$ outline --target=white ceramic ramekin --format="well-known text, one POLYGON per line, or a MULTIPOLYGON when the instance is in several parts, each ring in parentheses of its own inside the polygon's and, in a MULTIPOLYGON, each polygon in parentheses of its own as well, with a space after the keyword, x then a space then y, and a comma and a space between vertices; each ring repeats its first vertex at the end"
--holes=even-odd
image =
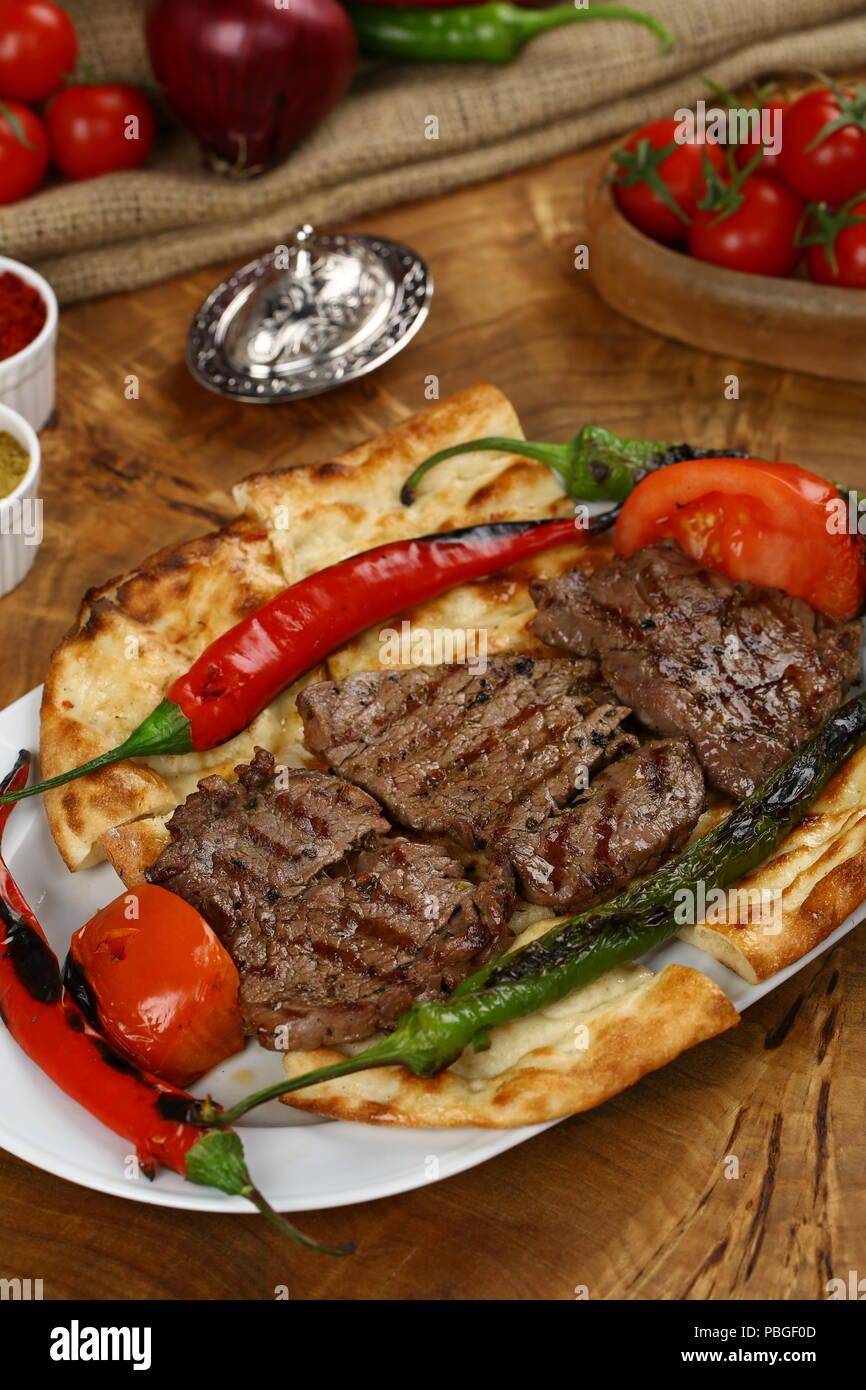
POLYGON ((46 305, 46 320, 37 337, 17 354, 0 361, 0 402, 18 412, 38 431, 45 425, 53 409, 54 397, 55 348, 57 332, 58 311, 56 298, 50 285, 42 276, 25 264, 0 255, 0 273, 12 272, 38 291, 46 305))
POLYGON ((41 460, 40 445, 34 430, 23 416, 7 406, 0 404, 0 432, 7 432, 19 441, 30 455, 30 464, 26 474, 11 493, 0 499, 0 595, 8 593, 24 579, 33 565, 42 535, 42 501, 39 495, 41 460))

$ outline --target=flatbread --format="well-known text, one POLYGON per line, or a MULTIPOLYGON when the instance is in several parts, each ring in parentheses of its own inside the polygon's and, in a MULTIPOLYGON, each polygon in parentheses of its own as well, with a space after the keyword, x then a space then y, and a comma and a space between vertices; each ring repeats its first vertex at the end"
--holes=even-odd
MULTIPOLYGON (((521 437, 519 422, 509 401, 492 386, 477 386, 438 404, 334 461, 255 475, 237 488, 238 503, 249 513, 218 531, 157 553, 135 570, 86 595, 76 621, 50 659, 42 702, 40 751, 42 776, 52 776, 117 746, 157 704, 171 684, 214 638, 271 598, 290 581, 382 541, 490 520, 568 514, 571 507, 547 468, 505 453, 475 454, 443 465, 442 475, 428 485, 418 505, 408 509, 399 504, 399 486, 408 471, 430 452, 485 433, 521 437), (292 518, 291 531, 281 530, 284 513, 292 518)), ((251 757, 256 742, 271 749, 284 764, 302 765, 310 759, 300 740, 301 727, 294 706, 297 687, 278 697, 250 728, 230 742, 205 753, 127 761, 82 778, 45 796, 51 832, 69 869, 85 868, 108 855, 129 876, 144 872, 137 835, 112 833, 131 822, 168 816, 205 774, 226 773, 251 757)), ((580 554, 580 543, 563 551, 580 554)))
POLYGON ((802 958, 829 935, 866 896, 866 748, 848 759, 812 806, 809 812, 761 867, 737 883, 713 918, 682 929, 678 934, 724 963, 753 984, 802 958))
MULTIPOLYGON (((634 963, 604 976, 548 1008, 490 1030, 490 1048, 480 1053, 469 1047, 455 1063, 434 1078, 420 1079, 404 1067, 383 1068, 332 1081, 281 1098, 289 1106, 330 1118, 396 1126, 445 1127, 468 1125, 489 1128, 512 1127, 555 1120, 599 1105, 692 1046, 735 1025, 740 1018, 727 995, 705 975, 688 967, 669 965, 658 974, 634 963)), ((324 1048, 313 1051, 288 1053, 283 1062, 289 1078, 340 1060, 344 1053, 324 1048)), ((553 925, 550 919, 533 924, 514 944, 524 945, 553 925)))
MULTIPOLYGON (((219 531, 158 553, 136 570, 86 596, 74 626, 51 657, 42 697, 40 750, 41 772, 47 778, 115 747, 136 727, 207 644, 284 587, 266 535, 252 523, 242 518, 219 531)), ((249 729, 229 743, 207 753, 121 762, 45 795, 46 809, 52 834, 69 869, 85 868, 105 856, 100 836, 115 826, 143 817, 169 813, 209 772, 229 770, 250 756, 257 740, 278 750, 283 761, 307 761, 292 691, 284 693, 249 729)))
MULTIPOLYGON (((446 462, 422 486, 416 506, 402 508, 398 488, 411 468, 429 453, 483 434, 518 437, 523 433, 510 402, 491 386, 478 386, 438 404, 335 460, 253 475, 234 492, 244 515, 210 535, 161 551, 134 571, 86 595, 74 627, 51 658, 42 710, 42 769, 46 777, 117 745, 152 708, 212 639, 292 582, 339 559, 384 541, 492 520, 568 515, 571 507, 555 478, 542 465, 507 454, 477 453, 446 462)), ((492 1030, 490 1051, 467 1054, 440 1076, 424 1082, 399 1067, 362 1075, 291 1097, 294 1106, 322 1114, 389 1124, 502 1126, 551 1119, 598 1104, 693 1044, 738 1021, 726 995, 700 972, 672 965, 657 975, 634 964, 532 1017, 492 1030), (588 1047, 574 1048, 574 1029, 586 1025, 588 1047)), ((530 578, 604 563, 611 553, 609 539, 575 536, 574 542, 447 593, 364 632, 273 702, 250 728, 229 743, 203 754, 129 761, 71 784, 45 798, 52 832, 69 868, 84 867, 106 856, 129 885, 139 883, 167 840, 166 820, 202 777, 215 772, 227 776, 261 744, 290 766, 310 765, 294 700, 305 683, 383 666, 455 659, 499 651, 547 651, 531 631, 530 578)), ((797 959, 828 935, 866 894, 866 750, 843 767, 810 813, 767 862, 740 887, 777 893, 782 907, 771 932, 746 916, 684 928, 680 934, 754 981, 797 959)), ((512 929, 529 939, 550 924, 543 909, 523 907, 512 918, 512 929)), ((333 1059, 334 1053, 323 1050, 286 1057, 291 1075, 333 1059)), ((718 806, 700 824, 701 833, 722 813, 718 806)))
POLYGON ((399 500, 400 487, 413 468, 427 457, 456 443, 487 436, 524 438, 514 407, 500 391, 490 385, 478 385, 448 398, 334 460, 251 475, 233 490, 238 507, 267 531, 287 583, 291 583, 359 551, 391 541, 456 528, 484 521, 568 516, 572 510, 556 477, 544 465, 513 455, 487 451, 471 453, 443 462, 422 483, 412 507, 404 507, 399 500))

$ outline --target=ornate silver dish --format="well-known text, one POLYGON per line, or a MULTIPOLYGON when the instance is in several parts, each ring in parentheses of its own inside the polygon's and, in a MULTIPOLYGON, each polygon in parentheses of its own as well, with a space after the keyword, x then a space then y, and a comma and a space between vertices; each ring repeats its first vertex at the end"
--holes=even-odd
POLYGON ((297 228, 291 242, 251 262, 216 287, 196 313, 188 336, 187 361, 191 372, 204 386, 225 396, 254 403, 273 403, 315 395, 362 376, 388 361, 410 341, 425 321, 433 291, 433 279, 424 261, 406 245, 382 238, 346 234, 320 235, 308 225, 297 228))

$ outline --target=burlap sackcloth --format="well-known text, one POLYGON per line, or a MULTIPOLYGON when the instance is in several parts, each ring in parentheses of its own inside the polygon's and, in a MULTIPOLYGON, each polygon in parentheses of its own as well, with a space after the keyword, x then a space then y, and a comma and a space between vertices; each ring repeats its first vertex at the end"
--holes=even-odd
MULTIPOLYGON (((64 302, 150 284, 206 263, 249 256, 283 240, 302 221, 333 225, 409 199, 435 195, 571 151, 709 95, 702 75, 708 73, 728 86, 804 67, 846 71, 866 62, 866 8, 862 0, 632 0, 668 23, 679 40, 671 54, 661 55, 654 37, 638 26, 599 20, 554 31, 534 41, 509 66, 365 62, 342 105, 278 169, 253 180, 228 180, 203 169, 194 139, 176 127, 163 135, 145 169, 78 183, 57 183, 18 204, 0 209, 0 250, 41 268, 64 302), (439 139, 427 139, 430 115, 438 118, 439 139)), ((144 0, 66 0, 81 37, 82 57, 97 74, 152 85, 143 33, 144 0)))

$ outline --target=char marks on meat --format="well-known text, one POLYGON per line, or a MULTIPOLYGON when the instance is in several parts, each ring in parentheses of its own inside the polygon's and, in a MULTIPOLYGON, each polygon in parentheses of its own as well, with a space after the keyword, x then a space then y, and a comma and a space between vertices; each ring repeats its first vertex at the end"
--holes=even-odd
POLYGON ((649 728, 662 735, 685 735, 691 740, 712 784, 735 797, 745 797, 791 754, 840 703, 848 686, 858 678, 862 635, 859 621, 837 622, 813 611, 804 601, 775 590, 731 581, 719 572, 692 561, 673 542, 661 542, 589 573, 573 570, 557 578, 535 580, 531 587, 538 611, 532 627, 541 640, 572 654, 599 659, 603 679, 649 728))
POLYGON ((666 853, 680 849, 700 816, 704 803, 704 782, 701 770, 687 739, 651 741, 617 759, 594 777, 585 791, 563 809, 537 798, 534 804, 521 807, 493 838, 491 855, 497 872, 516 875, 524 899, 560 912, 578 911, 609 898, 635 876, 655 870, 666 853))
POLYGON ((490 657, 483 675, 459 664, 361 672, 338 683, 324 682, 308 687, 298 698, 307 746, 324 757, 333 769, 377 797, 396 820, 415 830, 444 834, 467 848, 484 848, 493 830, 507 818, 513 807, 542 792, 556 805, 564 805, 584 783, 588 774, 637 742, 618 727, 630 711, 611 698, 601 699, 586 686, 592 668, 562 658, 538 659, 519 654, 490 657))
POLYGON ((147 876, 193 904, 221 937, 237 966, 241 980, 240 1001, 247 1031, 272 1048, 305 1048, 361 1038, 390 1025, 414 1000, 440 997, 494 953, 505 930, 512 902, 509 880, 474 891, 459 863, 440 847, 393 837, 377 803, 366 793, 334 777, 301 769, 276 769, 272 755, 259 748, 251 765, 239 768, 237 783, 217 776, 205 779, 168 822, 171 841, 147 876))

